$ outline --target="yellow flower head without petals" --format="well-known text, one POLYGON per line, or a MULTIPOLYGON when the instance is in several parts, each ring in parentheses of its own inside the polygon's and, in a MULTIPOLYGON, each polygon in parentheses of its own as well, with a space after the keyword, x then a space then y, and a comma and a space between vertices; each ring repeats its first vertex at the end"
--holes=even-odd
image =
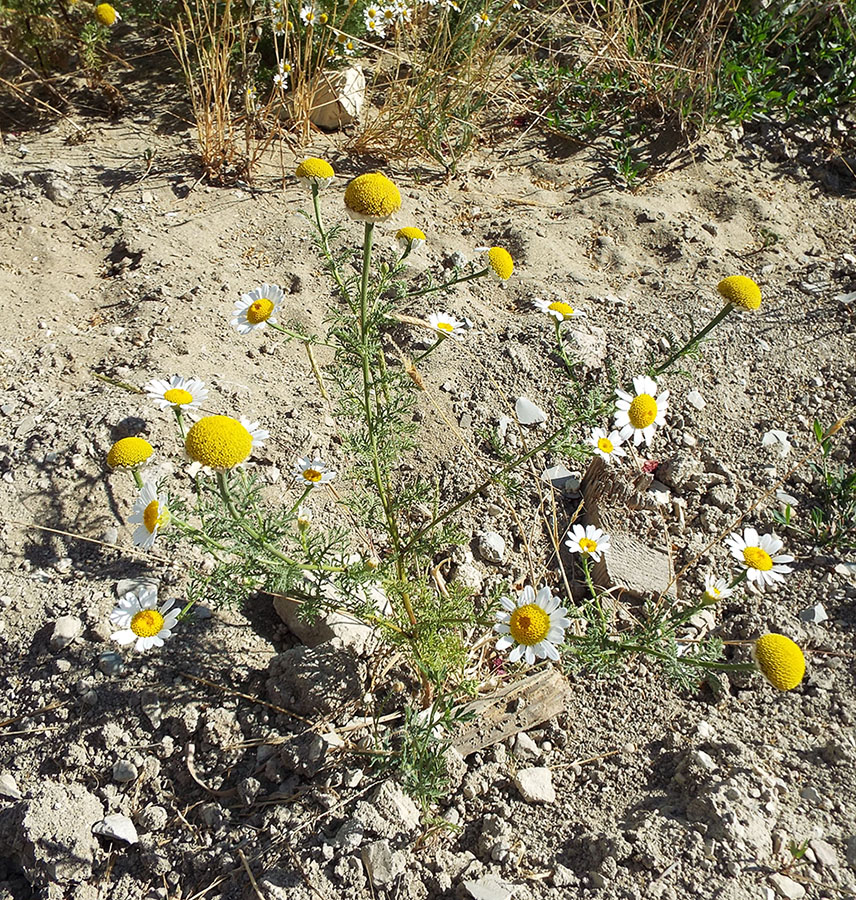
POLYGON ((332 166, 325 159, 309 157, 302 161, 298 166, 295 172, 295 176, 299 181, 318 184, 325 183, 334 177, 335 173, 332 166))
POLYGON ((142 438, 134 436, 124 438, 114 443, 107 455, 107 464, 112 467, 134 467, 142 463, 152 455, 153 447, 149 442, 142 438))
POLYGON ((345 192, 345 205, 352 218, 368 222, 382 222, 400 209, 402 201, 401 194, 393 182, 378 171, 357 176, 349 183, 345 192))
POLYGON ((805 675, 805 659, 799 646, 789 638, 780 634, 771 633, 763 636, 756 641, 753 648, 753 657, 758 668, 767 680, 776 688, 783 691, 791 690, 799 685, 805 675))
POLYGON ((101 3, 96 6, 95 11, 95 15, 100 23, 108 27, 112 26, 121 19, 118 13, 113 6, 108 3, 101 3))
POLYGON ((487 251, 487 257, 489 266, 496 278, 503 281, 508 280, 511 276, 514 270, 514 264, 510 253, 502 247, 494 246, 487 251))
POLYGON ((760 307, 762 298, 759 286, 750 277, 739 275, 724 278, 719 282, 717 289, 721 296, 729 303, 748 311, 756 310, 760 307))
POLYGON ((414 226, 407 226, 399 229, 396 234, 396 239, 402 242, 426 242, 426 236, 422 230, 414 226))
POLYGON ((191 427, 187 434, 185 442, 186 452, 191 459, 212 469, 219 470, 231 469, 247 459, 252 450, 253 442, 252 436, 245 426, 231 416, 215 415, 202 418, 191 427))

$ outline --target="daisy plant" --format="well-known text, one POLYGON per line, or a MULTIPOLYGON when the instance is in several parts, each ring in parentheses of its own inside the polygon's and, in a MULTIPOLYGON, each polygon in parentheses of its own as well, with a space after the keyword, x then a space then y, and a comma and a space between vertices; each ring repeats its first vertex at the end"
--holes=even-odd
POLYGON ((584 312, 561 300, 548 300, 537 298, 532 301, 535 309, 550 316, 554 325, 557 344, 561 356, 570 372, 573 372, 574 364, 567 354, 562 337, 562 325, 572 320, 586 317, 584 312))
POLYGON ((678 350, 673 353, 661 364, 651 370, 651 376, 657 377, 666 371, 677 361, 686 356, 697 356, 702 341, 710 332, 732 312, 754 312, 760 308, 762 300, 760 288, 752 279, 744 275, 732 275, 721 280, 717 287, 718 292, 725 301, 725 305, 713 319, 697 332, 678 350))

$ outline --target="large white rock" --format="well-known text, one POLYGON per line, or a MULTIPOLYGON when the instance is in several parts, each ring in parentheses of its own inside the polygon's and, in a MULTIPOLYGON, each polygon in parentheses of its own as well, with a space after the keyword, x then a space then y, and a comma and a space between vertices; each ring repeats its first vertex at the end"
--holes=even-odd
POLYGON ((326 72, 321 75, 319 85, 314 94, 310 118, 314 125, 326 130, 337 130, 358 120, 365 98, 366 80, 361 68, 353 66, 337 72, 326 72))

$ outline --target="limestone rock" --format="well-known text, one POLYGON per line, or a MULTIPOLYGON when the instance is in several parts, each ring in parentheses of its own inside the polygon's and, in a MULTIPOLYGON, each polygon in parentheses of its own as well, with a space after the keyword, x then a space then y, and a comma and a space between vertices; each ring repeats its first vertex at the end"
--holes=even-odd
POLYGON ((555 803, 556 795, 552 782, 552 774, 549 768, 543 767, 533 767, 519 770, 514 778, 514 783, 524 800, 530 803, 555 803))

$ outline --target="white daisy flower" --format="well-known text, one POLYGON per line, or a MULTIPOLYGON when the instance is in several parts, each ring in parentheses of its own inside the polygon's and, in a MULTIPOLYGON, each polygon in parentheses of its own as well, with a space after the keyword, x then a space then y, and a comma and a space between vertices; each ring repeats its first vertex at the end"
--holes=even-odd
POLYGON ((379 19, 383 22, 384 26, 393 26, 396 22, 398 17, 395 6, 389 5, 381 8, 379 19))
POLYGON ((373 18, 371 18, 366 20, 366 29, 367 33, 372 34, 380 38, 385 38, 385 29, 382 20, 373 18))
POLYGON ((274 35, 278 36, 282 36, 286 34, 286 22, 282 19, 278 18, 273 21, 272 27, 274 35))
POLYGON ((278 285, 264 284, 242 295, 240 300, 235 303, 231 324, 240 334, 246 334, 257 329, 263 329, 269 324, 277 324, 277 314, 284 298, 284 293, 278 285))
POLYGON ((170 600, 158 606, 156 588, 145 586, 124 595, 110 615, 110 620, 122 628, 110 636, 121 645, 127 645, 135 642, 135 650, 142 652, 155 647, 161 647, 170 636, 181 611, 173 606, 175 601, 170 600))
POLYGON ((536 298, 533 302, 533 306, 540 311, 548 314, 555 318, 559 323, 573 318, 578 318, 585 317, 585 313, 562 301, 556 300, 552 301, 536 298))
POLYGON ((302 482, 305 487, 319 487, 331 481, 338 473, 334 470, 330 470, 320 458, 299 457, 292 474, 295 479, 302 482))
POLYGON ((553 596, 550 587, 543 587, 536 594, 533 588, 527 585, 519 595, 516 602, 508 598, 501 598, 502 611, 498 612, 494 631, 501 635, 495 646, 499 652, 514 647, 508 657, 510 662, 516 662, 522 658, 531 666, 538 659, 548 658, 554 660, 560 659, 557 647, 564 639, 564 633, 571 622, 566 617, 567 609, 560 606, 560 600, 553 596))
POLYGON ((473 26, 476 31, 481 27, 486 27, 491 25, 491 21, 487 13, 483 11, 473 16, 471 21, 473 26))
POLYGON ((146 550, 150 550, 155 541, 158 531, 166 527, 170 520, 170 515, 167 505, 167 499, 165 494, 159 493, 155 484, 151 482, 145 482, 135 503, 132 515, 128 519, 129 523, 140 525, 135 531, 132 538, 134 544, 146 550))
POLYGON ((302 7, 300 11, 300 18, 304 25, 308 27, 315 24, 317 20, 317 15, 313 6, 310 4, 302 7))
POLYGON ((704 604, 713 604, 730 596, 733 592, 729 586, 727 581, 712 574, 706 574, 704 583, 705 587, 701 599, 704 604))
POLYGON ((144 387, 148 397, 161 409, 171 407, 186 411, 197 409, 208 396, 208 390, 200 379, 193 377, 186 378, 175 374, 169 381, 162 379, 154 379, 144 387))
POLYGON ((465 323, 458 320, 450 314, 445 312, 432 312, 428 318, 428 325, 444 337, 452 337, 457 340, 465 333, 465 323))
POLYGON ((456 1, 457 0, 443 0, 442 4, 444 8, 450 11, 460 12, 460 7, 456 1))
POLYGON ((364 20, 368 21, 370 19, 380 19, 382 18, 380 6, 375 5, 368 5, 363 11, 364 20))
POLYGON ((615 430, 607 433, 606 429, 600 428, 594 428, 590 437, 586 443, 594 448, 596 454, 608 462, 614 458, 626 456, 626 452, 622 447, 624 440, 619 432, 615 430))
POLYGON ((590 557, 595 562, 599 562, 603 553, 611 549, 610 537, 600 529, 592 525, 584 526, 576 523, 567 534, 565 544, 571 553, 579 553, 586 557, 590 557))
POLYGON ((288 88, 288 75, 285 73, 280 71, 273 75, 273 85, 283 91, 288 88))
POLYGON ((784 543, 773 533, 760 536, 755 528, 745 527, 742 538, 738 533, 733 533, 724 541, 734 556, 746 569, 746 578, 748 583, 759 591, 763 591, 765 586, 773 586, 778 582, 784 580, 784 575, 792 571, 792 567, 785 564, 795 561, 793 556, 779 553, 784 543))
POLYGON ((644 442, 650 444, 657 426, 663 426, 668 405, 669 391, 662 391, 658 396, 656 382, 648 376, 638 376, 633 379, 635 395, 619 390, 615 391, 617 395, 614 427, 619 430, 622 437, 626 440, 632 435, 636 446, 644 442))

